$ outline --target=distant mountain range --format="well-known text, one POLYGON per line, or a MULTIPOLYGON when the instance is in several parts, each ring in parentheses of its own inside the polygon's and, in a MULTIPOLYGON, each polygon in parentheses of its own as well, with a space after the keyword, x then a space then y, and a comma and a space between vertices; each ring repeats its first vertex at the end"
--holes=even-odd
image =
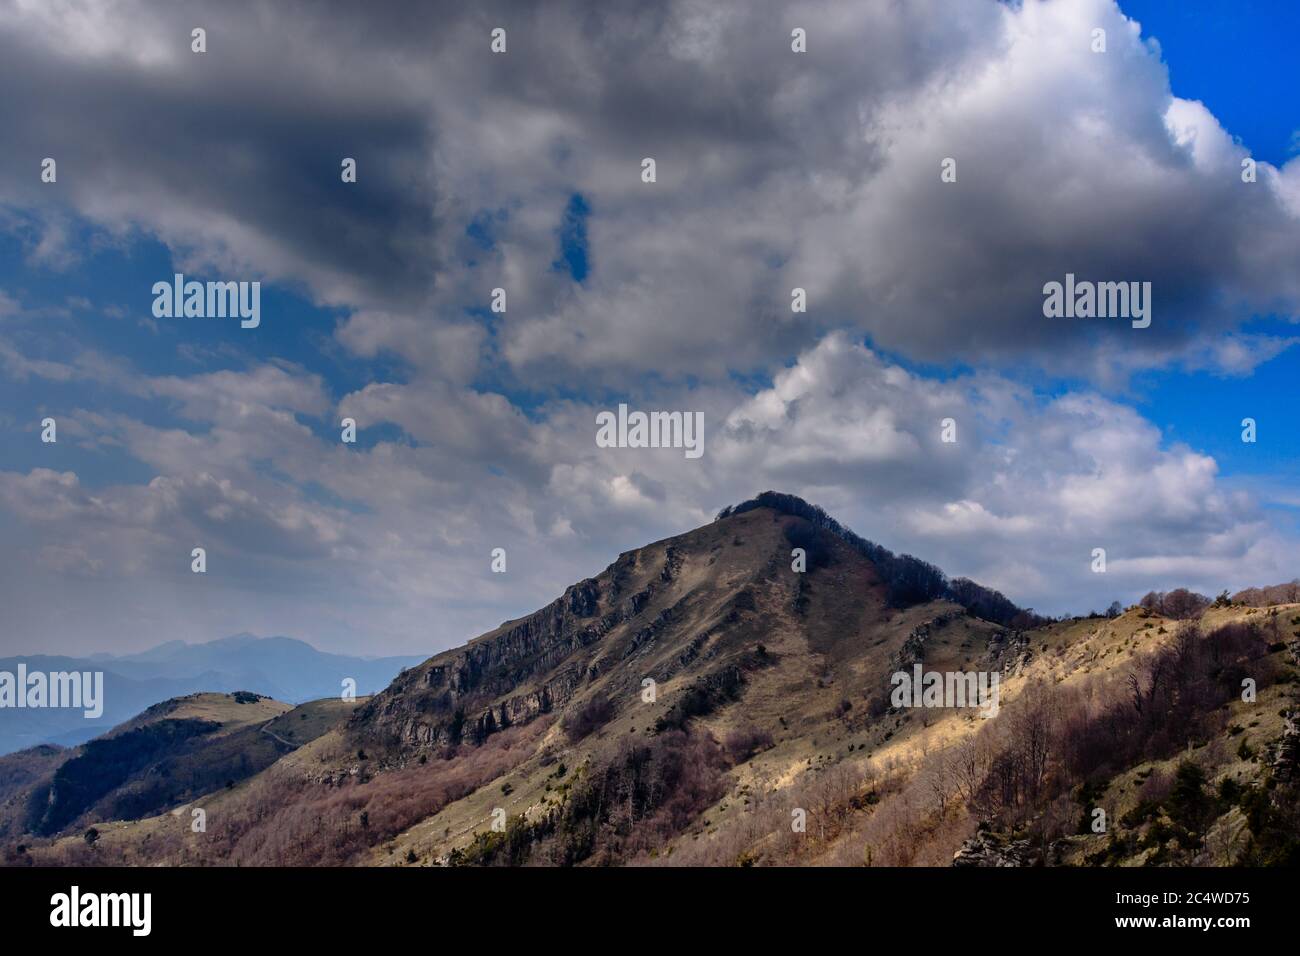
POLYGON ((344 678, 355 678, 358 696, 381 690, 404 668, 423 662, 423 656, 395 656, 369 659, 321 652, 302 640, 242 634, 197 645, 174 640, 139 653, 118 656, 101 653, 84 658, 44 655, 0 658, 0 670, 16 674, 19 663, 25 664, 27 671, 104 671, 104 711, 98 719, 87 719, 81 710, 46 708, 0 708, 0 753, 8 753, 42 743, 71 746, 85 742, 160 701, 199 692, 226 692, 244 690, 292 703, 340 695, 344 678))

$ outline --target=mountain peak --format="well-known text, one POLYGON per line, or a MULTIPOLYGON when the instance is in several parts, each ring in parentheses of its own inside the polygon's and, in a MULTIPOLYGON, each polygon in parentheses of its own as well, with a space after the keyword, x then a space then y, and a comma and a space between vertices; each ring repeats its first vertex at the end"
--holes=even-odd
POLYGON ((716 522, 762 508, 802 519, 814 527, 837 537, 878 567, 889 588, 889 605, 902 609, 933 600, 946 599, 960 605, 974 615, 999 624, 1008 625, 1014 623, 1024 626, 1043 622, 1027 609, 1022 609, 999 592, 962 577, 951 579, 938 567, 908 554, 897 554, 858 535, 842 525, 820 507, 792 494, 768 490, 717 513, 716 522))
POLYGON ((805 650, 852 656, 852 642, 908 608, 933 605, 935 615, 961 616, 976 606, 993 608, 989 623, 1000 626, 1021 611, 1000 595, 960 578, 951 582, 938 568, 906 555, 898 555, 849 531, 818 507, 792 495, 766 492, 721 512, 709 524, 622 554, 599 575, 569 586, 560 597, 534 613, 506 623, 401 675, 354 716, 355 729, 374 739, 441 750, 484 741, 498 730, 549 714, 598 687, 605 698, 626 698, 648 678, 659 685, 696 681, 710 693, 736 694, 751 672, 772 663, 773 630, 785 629, 805 650))

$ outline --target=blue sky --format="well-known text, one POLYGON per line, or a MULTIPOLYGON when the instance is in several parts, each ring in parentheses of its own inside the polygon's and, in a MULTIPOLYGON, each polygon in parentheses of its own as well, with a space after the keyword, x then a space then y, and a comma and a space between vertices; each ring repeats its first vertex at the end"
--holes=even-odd
POLYGON ((662 18, 619 4, 597 19, 566 3, 544 18, 526 4, 489 4, 513 38, 506 59, 483 52, 478 15, 449 7, 437 23, 395 7, 388 22, 361 21, 349 5, 288 5, 254 30, 236 9, 209 14, 210 52, 188 51, 193 8, 126 4, 97 20, 32 8, 0 20, 0 80, 11 147, 0 160, 0 554, 5 603, 19 608, 6 650, 127 651, 163 640, 278 632, 351 653, 407 653, 446 647, 540 605, 625 550, 688 528, 765 487, 802 494, 863 535, 981 581, 1047 613, 1083 612, 1157 588, 1235 589, 1294 577, 1299 533, 1296 312, 1300 291, 1300 166, 1295 152, 1298 13, 1293 4, 1084 0, 972 5, 958 18, 937 0, 909 5, 721 5, 711 18, 671 4, 662 18), (1040 287, 1068 271, 1155 285, 1153 327, 1045 320, 1040 287), (617 403, 704 412, 705 458, 595 447, 594 414, 617 403), (260 280, 263 322, 153 318, 151 286, 179 271, 192 279, 260 280), (190 575, 187 554, 198 543, 213 556, 206 578, 190 575), (491 575, 484 556, 500 545, 512 554, 509 575, 491 575), (1245 187, 1237 172, 1246 154, 1261 161, 1259 182, 1245 187), (1105 579, 1087 570, 1094 545, 1114 557, 1105 579), (788 51, 790 26, 808 27, 808 54, 788 51), (938 442, 939 420, 959 421, 957 447, 938 442), (58 157, 58 183, 38 182, 42 157, 58 157), (39 420, 59 421, 59 442, 39 442, 39 420), (358 158, 358 183, 338 178, 343 156, 358 158), (356 445, 339 441, 341 418, 359 421, 356 445), (790 313, 791 288, 807 289, 809 311, 790 313), (957 157, 957 183, 939 181, 942 158, 957 157), (1096 26, 1109 32, 1104 57, 1088 50, 1096 26), (640 180, 645 155, 658 157, 658 182, 640 180), (488 309, 494 287, 508 289, 507 313, 488 309), (1259 441, 1241 442, 1242 418, 1258 420, 1259 441), (287 35, 315 36, 312 50, 284 42, 287 35))
MULTIPOLYGON (((1294 108, 1294 95, 1300 91, 1300 63, 1294 52, 1300 33, 1300 5, 1280 0, 1181 2, 1174 0, 1128 0, 1121 7, 1142 25, 1142 35, 1157 39, 1177 95, 1203 101, 1231 134, 1245 144, 1255 156, 1280 166, 1300 152, 1300 116, 1294 108)), ((1186 442, 1213 454, 1228 472, 1255 480, 1293 486, 1300 478, 1300 434, 1290 424, 1300 419, 1300 393, 1293 387, 1300 370, 1295 353, 1288 353, 1257 368, 1249 380, 1205 372, 1154 373, 1143 376, 1136 385, 1137 399, 1152 418, 1163 423, 1169 438, 1186 442), (1253 446, 1240 441, 1242 418, 1253 417, 1271 434, 1253 446)), ((1261 315, 1255 329, 1282 336, 1293 334, 1286 322, 1261 315)))
POLYGON ((1174 0, 1131 0, 1121 5, 1127 14, 1141 23, 1143 36, 1157 38, 1178 96, 1205 101, 1230 133, 1249 146, 1253 154, 1279 166, 1294 155, 1300 146, 1295 111, 1288 108, 1287 95, 1300 89, 1300 69, 1295 56, 1295 43, 1300 34, 1300 7, 1285 0, 1207 0, 1191 3, 1174 0))

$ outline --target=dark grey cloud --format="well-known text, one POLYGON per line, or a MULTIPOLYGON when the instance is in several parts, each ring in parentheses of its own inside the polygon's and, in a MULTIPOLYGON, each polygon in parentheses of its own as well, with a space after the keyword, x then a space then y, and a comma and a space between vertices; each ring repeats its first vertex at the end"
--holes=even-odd
POLYGON ((329 11, 256 4, 206 5, 117 4, 110 8, 71 4, 35 10, 10 6, 0 19, 0 119, 15 144, 0 160, 0 200, 25 210, 41 229, 62 229, 71 215, 85 216, 107 231, 139 230, 168 242, 183 263, 300 283, 322 302, 349 303, 364 299, 416 302, 433 284, 434 192, 427 160, 434 137, 418 94, 402 87, 397 66, 382 55, 367 56, 345 31, 321 35, 319 47, 308 41, 329 11), (363 173, 355 185, 340 182, 342 158, 356 157, 363 173), (196 25, 208 30, 208 53, 190 51, 190 29, 196 25), (46 156, 58 160, 58 183, 40 183, 40 162, 46 156))
POLYGON ((11 7, 0 18, 0 76, 9 92, 0 111, 11 144, 0 172, 0 200, 35 211, 44 230, 33 244, 51 258, 74 213, 116 230, 130 223, 204 262, 302 283, 316 299, 364 311, 368 344, 429 364, 418 338, 480 306, 498 283, 513 295, 490 357, 524 379, 616 381, 629 371, 718 376, 782 359, 832 328, 857 328, 888 348, 935 361, 1036 360, 1059 365, 1059 350, 1133 353, 1132 365, 1178 361, 1259 309, 1295 314, 1300 288, 1300 172, 1263 167, 1255 185, 1240 182, 1239 148, 1206 111, 1172 97, 1164 66, 1110 0, 1009 4, 714 3, 392 4, 259 3, 11 7), (1152 328, 1043 318, 1041 286, 1066 274, 1153 282, 1156 313, 1152 328), (572 191, 589 198, 592 274, 581 287, 553 269, 558 223, 572 191), (491 252, 474 248, 465 228, 486 210, 502 213, 491 252), (57 188, 37 182, 38 161, 51 154, 61 162, 57 188), (656 158, 660 181, 649 187, 638 179, 642 156, 656 158), (338 182, 342 156, 359 159, 359 184, 338 182), (790 288, 809 289, 810 313, 790 314, 790 288), (189 29, 207 28, 209 53, 189 53, 189 29), (808 54, 790 53, 790 29, 808 30, 808 54), (489 52, 489 32, 507 29, 508 54, 489 52), (958 183, 939 182, 942 158, 958 160, 958 183), (1108 29, 1107 53, 1090 52, 1092 28, 1108 29), (386 314, 397 326, 389 335, 373 327, 386 314))

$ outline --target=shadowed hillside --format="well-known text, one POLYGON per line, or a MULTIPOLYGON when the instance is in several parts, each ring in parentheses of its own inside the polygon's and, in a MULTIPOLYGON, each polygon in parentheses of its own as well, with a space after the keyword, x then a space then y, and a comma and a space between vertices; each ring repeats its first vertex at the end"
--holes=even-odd
POLYGON ((229 694, 205 693, 164 701, 102 736, 76 748, 39 747, 2 758, 10 783, 0 816, 0 831, 7 835, 26 832, 38 837, 83 830, 90 824, 144 818, 248 778, 346 718, 354 705, 338 700, 309 703, 296 707, 246 692, 229 694))

